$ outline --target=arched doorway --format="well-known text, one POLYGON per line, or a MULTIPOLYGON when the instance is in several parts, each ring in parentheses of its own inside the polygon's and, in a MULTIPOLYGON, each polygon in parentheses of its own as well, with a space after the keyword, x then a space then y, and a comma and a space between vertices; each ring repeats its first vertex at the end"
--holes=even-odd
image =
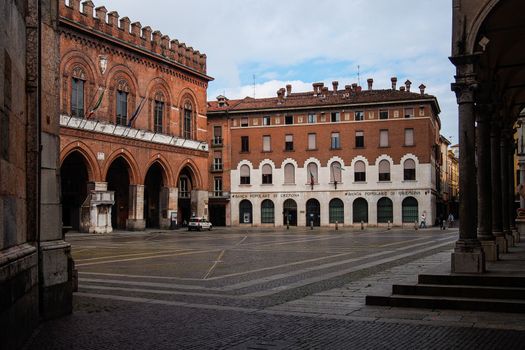
POLYGON ((392 200, 386 197, 382 197, 384 198, 379 199, 377 203, 377 222, 380 223, 388 223, 388 222, 392 223, 393 221, 393 204, 392 200))
POLYGON ((292 199, 287 199, 283 204, 283 223, 284 225, 297 226, 297 203, 292 199))
POLYGON ((357 198, 353 203, 353 223, 368 223, 368 202, 363 198, 357 198))
POLYGON ((275 222, 275 207, 273 201, 266 199, 261 204, 261 223, 264 224, 274 224, 275 222))
POLYGON ((161 215, 163 215, 163 204, 161 200, 163 196, 161 192, 164 186, 164 176, 163 178, 164 171, 161 165, 157 161, 151 165, 147 172, 144 184, 144 218, 146 222, 146 228, 160 228, 161 215))
POLYGON ((344 223, 344 204, 342 200, 338 198, 333 198, 329 203, 329 223, 333 224, 337 223, 339 224, 344 223))
POLYGON ((320 226, 320 204, 318 200, 314 199, 309 199, 306 204, 306 222, 307 226, 310 226, 312 221, 313 221, 313 226, 320 226))
POLYGON ((129 165, 125 159, 121 157, 117 157, 111 164, 106 175, 106 183, 107 181, 109 191, 114 191, 114 198, 115 202, 112 209, 111 222, 113 228, 122 229, 126 229, 126 225, 129 213, 129 187, 130 183, 129 176, 129 165))
POLYGON ((252 203, 248 200, 242 200, 239 204, 239 223, 242 224, 251 224, 253 221, 253 212, 252 203))
POLYGON ((178 222, 184 225, 184 223, 188 223, 191 217, 196 214, 196 208, 192 208, 191 198, 193 189, 195 185, 193 173, 189 167, 185 167, 181 172, 179 176, 178 183, 178 222))
POLYGON ((60 171, 61 179, 62 216, 62 222, 64 227, 70 227, 71 229, 79 231, 81 226, 81 207, 87 196, 87 191, 88 173, 86 159, 80 152, 74 151, 66 157, 62 163, 60 171))
POLYGON ((405 223, 411 223, 418 222, 418 204, 417 200, 413 197, 408 197, 403 200, 402 205, 402 222, 405 223))

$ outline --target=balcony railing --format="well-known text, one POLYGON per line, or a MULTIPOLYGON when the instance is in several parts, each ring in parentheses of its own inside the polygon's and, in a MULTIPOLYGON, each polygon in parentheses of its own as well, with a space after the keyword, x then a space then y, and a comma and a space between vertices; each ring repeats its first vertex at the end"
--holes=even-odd
POLYGON ((78 129, 93 132, 149 142, 167 145, 189 149, 203 151, 208 151, 208 144, 205 142, 197 141, 159 133, 155 133, 151 131, 138 129, 121 125, 116 125, 101 121, 72 117, 65 115, 60 115, 60 126, 74 129, 78 129))

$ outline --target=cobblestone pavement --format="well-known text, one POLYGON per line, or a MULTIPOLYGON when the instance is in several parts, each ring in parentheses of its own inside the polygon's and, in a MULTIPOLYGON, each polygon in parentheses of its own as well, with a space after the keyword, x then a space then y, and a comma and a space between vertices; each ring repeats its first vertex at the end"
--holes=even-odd
POLYGON ((42 324, 26 347, 29 349, 188 349, 225 348, 242 349, 319 348, 408 349, 525 348, 525 318, 515 315, 435 310, 397 309, 364 306, 364 296, 369 293, 383 291, 393 283, 414 281, 416 274, 448 261, 451 247, 457 236, 457 231, 421 230, 390 230, 370 229, 363 231, 317 229, 313 231, 295 228, 289 231, 232 229, 193 233, 178 232, 116 233, 108 236, 68 235, 79 272, 79 292, 75 294, 75 313, 71 316, 42 324))

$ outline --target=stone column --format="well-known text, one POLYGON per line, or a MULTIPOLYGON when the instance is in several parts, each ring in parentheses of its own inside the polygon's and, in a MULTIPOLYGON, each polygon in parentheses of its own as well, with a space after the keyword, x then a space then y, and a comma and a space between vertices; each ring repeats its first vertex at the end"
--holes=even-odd
POLYGON ((509 160, 508 154, 509 150, 508 145, 508 137, 509 131, 505 129, 506 130, 502 130, 502 135, 500 141, 500 152, 501 156, 500 161, 500 169, 502 185, 501 187, 502 207, 501 205, 502 214, 503 232, 507 241, 507 249, 504 250, 505 254, 508 250, 508 246, 512 245, 509 217, 510 219, 509 210, 510 210, 509 203, 509 183, 508 158, 509 160))
POLYGON ((476 145, 477 167, 477 188, 478 192, 477 213, 478 222, 477 236, 481 243, 484 254, 487 261, 497 261, 498 254, 495 238, 492 233, 492 208, 491 159, 490 118, 490 106, 486 105, 479 105, 477 109, 476 119, 477 125, 476 145))
MULTIPOLYGON (((520 239, 521 233, 525 232, 525 212, 520 211, 517 216, 516 221, 517 231, 517 235, 514 243, 519 243, 520 239)), ((521 150, 518 151, 519 157, 518 163, 519 175, 519 182, 521 186, 525 186, 525 158, 523 155, 521 150)), ((525 199, 520 193, 520 209, 523 210, 525 209, 525 199)), ((525 142, 525 140, 521 141, 524 136, 520 136, 520 142, 525 142)), ((523 124, 520 128, 524 128, 523 124)))
POLYGON ((473 78, 473 67, 470 63, 462 66, 457 66, 458 72, 456 83, 452 85, 452 89, 456 93, 458 105, 459 131, 459 145, 460 149, 459 168, 460 176, 459 180, 460 200, 459 214, 460 218, 459 233, 459 238, 452 254, 451 269, 453 273, 481 273, 485 271, 485 260, 481 245, 477 238, 476 209, 472 207, 472 203, 476 203, 477 192, 476 181, 475 154, 475 127, 474 96, 475 82, 473 78))
MULTIPOLYGON (((163 187, 160 194, 161 198, 160 199, 160 217, 159 221, 161 229, 171 229, 171 221, 172 213, 177 213, 178 205, 178 188, 163 187)), ((176 217, 178 215, 172 214, 176 217)))
POLYGON ((129 213, 128 218, 126 224, 128 230, 133 231, 141 231, 145 230, 144 209, 144 185, 129 185, 129 213))
POLYGON ((195 216, 204 217, 208 218, 208 191, 204 190, 191 190, 191 203, 192 215, 195 214, 195 216))
POLYGON ((498 249, 498 253, 507 253, 507 242, 503 231, 502 192, 502 185, 500 167, 501 169, 501 153, 500 149, 501 139, 501 127, 498 119, 498 115, 493 115, 493 120, 491 124, 491 165, 492 199, 492 232, 495 237, 498 249))
POLYGON ((509 223, 511 235, 511 241, 508 242, 511 246, 515 246, 515 238, 517 235, 517 230, 515 220, 515 186, 514 155, 515 151, 514 134, 510 130, 508 141, 508 168, 507 166, 509 177, 508 188, 509 212, 508 210, 509 219, 509 223))

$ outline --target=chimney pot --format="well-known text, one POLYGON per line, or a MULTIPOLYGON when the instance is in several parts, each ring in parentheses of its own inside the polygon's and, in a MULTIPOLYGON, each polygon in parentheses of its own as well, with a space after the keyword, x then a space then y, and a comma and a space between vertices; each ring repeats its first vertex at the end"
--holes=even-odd
POLYGON ((338 83, 339 85, 338 81, 333 81, 332 84, 334 93, 335 92, 337 92, 338 88, 338 83))
POLYGON ((292 91, 292 86, 291 84, 287 84, 286 87, 287 96, 290 96, 292 91))
POLYGON ((371 78, 367 79, 368 86, 368 90, 372 90, 373 86, 373 80, 374 79, 371 78))
POLYGON ((88 0, 89 1, 85 1, 82 3, 83 7, 83 13, 89 17, 93 17, 93 14, 94 4, 92 1, 88 0))
POLYGON ((409 80, 408 79, 405 83, 406 91, 409 92, 410 92, 410 90, 412 82, 409 80))
POLYGON ((396 90, 397 78, 398 77, 392 77, 391 80, 392 86, 392 90, 396 90))
POLYGON ((425 93, 426 86, 423 84, 422 83, 419 87, 421 95, 424 95, 425 93))
POLYGON ((405 86, 400 86, 400 87, 399 91, 403 91, 404 93, 405 89, 405 86))

